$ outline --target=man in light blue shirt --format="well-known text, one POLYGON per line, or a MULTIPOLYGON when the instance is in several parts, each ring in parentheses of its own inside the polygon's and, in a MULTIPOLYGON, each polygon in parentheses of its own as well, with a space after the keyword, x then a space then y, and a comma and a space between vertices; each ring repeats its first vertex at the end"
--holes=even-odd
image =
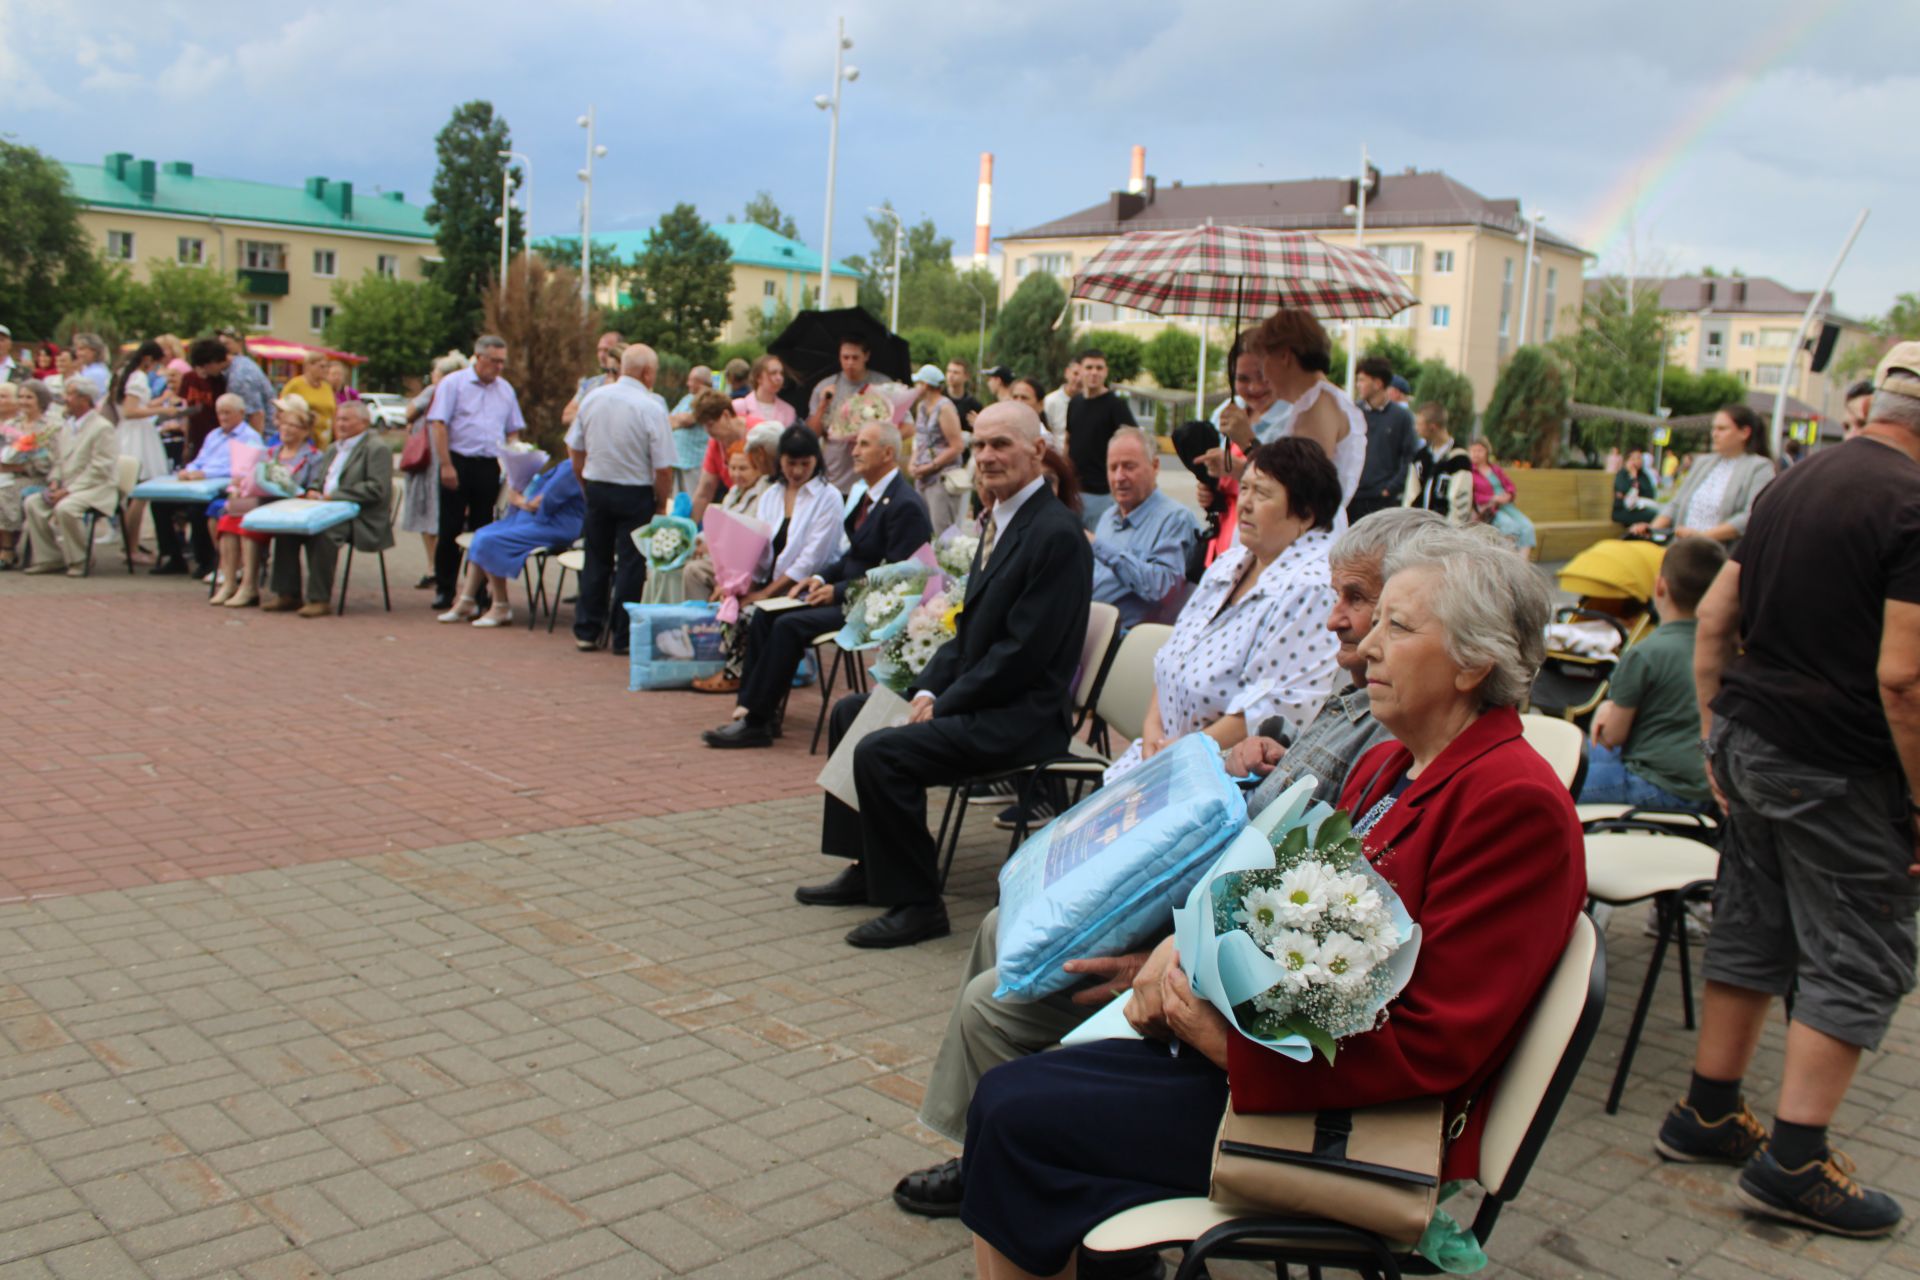
POLYGON ((1093 554, 1093 600, 1116 605, 1123 630, 1142 622, 1167 621, 1178 606, 1186 575, 1187 555, 1199 531, 1192 514, 1157 489, 1157 455, 1145 434, 1136 427, 1117 428, 1107 448, 1107 478, 1114 505, 1102 514, 1090 536, 1093 554))
POLYGON ((507 354, 506 342, 498 336, 486 335, 476 340, 471 365, 446 376, 437 387, 426 416, 435 457, 439 458, 440 498, 438 538, 435 556, 436 591, 433 607, 441 612, 452 608, 462 554, 457 538, 463 532, 476 531, 491 522, 502 482, 498 458, 505 446, 518 440, 526 425, 514 389, 503 377, 507 354))
MULTIPOLYGON (((212 571, 215 551, 208 515, 209 503, 155 502, 152 506, 159 560, 151 573, 162 576, 189 573, 174 518, 183 512, 187 517, 193 561, 192 575, 202 578, 212 571)), ((214 404, 218 427, 207 435, 193 461, 175 475, 181 480, 226 479, 233 475, 232 446, 237 443, 263 447, 262 436, 247 423, 247 403, 240 395, 230 392, 219 397, 214 404)))

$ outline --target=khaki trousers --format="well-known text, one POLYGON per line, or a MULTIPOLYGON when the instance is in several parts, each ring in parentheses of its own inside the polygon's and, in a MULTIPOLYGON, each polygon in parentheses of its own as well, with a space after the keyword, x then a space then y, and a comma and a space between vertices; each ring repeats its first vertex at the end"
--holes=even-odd
POLYGON ((979 1078, 993 1066, 1046 1050, 1097 1011, 1097 1006, 1076 1005, 1065 993, 1036 1002, 998 1001, 992 997, 997 984, 997 908, 984 918, 975 937, 953 1012, 930 1076, 919 1118, 922 1124, 955 1142, 964 1142, 967 1113, 979 1078))
POLYGON ((24 512, 34 551, 35 561, 41 563, 63 563, 77 568, 85 562, 87 539, 85 519, 89 506, 77 496, 69 496, 53 507, 48 506, 45 492, 31 495, 24 504, 24 512))

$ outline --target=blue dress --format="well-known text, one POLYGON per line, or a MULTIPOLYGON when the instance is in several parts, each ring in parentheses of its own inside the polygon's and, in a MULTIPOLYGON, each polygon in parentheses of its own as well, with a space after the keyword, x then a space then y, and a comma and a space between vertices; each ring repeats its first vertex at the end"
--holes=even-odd
POLYGON ((581 536, 587 504, 571 463, 564 460, 534 478, 524 496, 543 498, 539 509, 533 513, 512 507, 506 516, 483 527, 474 536, 467 558, 487 573, 510 579, 519 575, 529 555, 538 550, 564 549, 581 536))

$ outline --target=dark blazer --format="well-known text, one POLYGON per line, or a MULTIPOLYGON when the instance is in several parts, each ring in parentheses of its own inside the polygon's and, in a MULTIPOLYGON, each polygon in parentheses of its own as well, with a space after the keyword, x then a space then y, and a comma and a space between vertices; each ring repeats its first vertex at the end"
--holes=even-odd
MULTIPOLYGON (((1319 1058, 1297 1065, 1239 1036, 1229 1036, 1229 1082, 1237 1108, 1252 1113, 1359 1107, 1412 1098, 1446 1097, 1450 1119, 1473 1100, 1510 1054, 1534 1001, 1564 950, 1586 895, 1583 837, 1571 798, 1550 767, 1524 740, 1518 716, 1509 708, 1481 714, 1406 790, 1364 840, 1368 858, 1395 889, 1422 932, 1421 950, 1410 982, 1393 1004, 1384 1026, 1341 1042, 1336 1069, 1319 1058)), ((1364 754, 1349 772, 1342 806, 1357 819, 1390 791, 1412 762, 1407 748, 1391 741, 1364 754)), ((1475 1177, 1486 1106, 1473 1104, 1463 1134, 1448 1149, 1445 1178, 1475 1177)))
POLYGON ((935 694, 935 719, 967 717, 966 732, 985 755, 1016 753, 1022 760, 1063 751, 1070 728, 1071 685, 1083 645, 1092 591, 1092 553, 1082 523, 1043 483, 1019 510, 1008 528, 1000 533, 989 563, 972 571, 955 637, 934 654, 913 687, 935 694))
POLYGON ((850 543, 846 552, 820 572, 821 581, 833 585, 835 602, 843 604, 849 585, 877 566, 905 561, 932 538, 930 519, 926 505, 903 472, 897 472, 869 511, 867 520, 856 529, 857 508, 845 517, 843 525, 850 543))
MULTIPOLYGON (((370 428, 366 439, 359 442, 343 468, 337 489, 327 497, 359 504, 359 514, 346 526, 356 550, 373 553, 394 547, 391 518, 393 452, 370 428)), ((316 467, 317 483, 323 485, 339 447, 336 443, 329 446, 316 467)))

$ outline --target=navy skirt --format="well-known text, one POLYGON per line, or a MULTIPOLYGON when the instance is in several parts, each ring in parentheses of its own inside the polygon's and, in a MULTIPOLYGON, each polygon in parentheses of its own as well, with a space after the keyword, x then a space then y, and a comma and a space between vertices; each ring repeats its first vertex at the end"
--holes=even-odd
POLYGON ((1035 1055, 998 1066, 982 1076, 969 1109, 963 1163, 965 1195, 961 1216, 963 1223, 1021 1269, 1047 1276, 1064 1269, 1087 1232, 1109 1217, 1140 1204, 1207 1193, 1215 1138, 1228 1098, 1227 1074, 1189 1047, 1174 1057, 1163 1042, 1112 1040, 1035 1055))

